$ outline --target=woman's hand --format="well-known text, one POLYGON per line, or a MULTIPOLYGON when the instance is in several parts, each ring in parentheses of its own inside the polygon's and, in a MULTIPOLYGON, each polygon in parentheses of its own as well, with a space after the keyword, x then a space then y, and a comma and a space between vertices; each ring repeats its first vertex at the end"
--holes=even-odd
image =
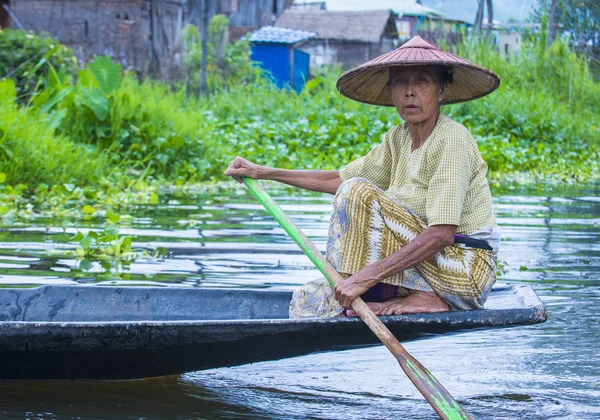
POLYGON ((224 175, 233 177, 237 182, 242 183, 242 177, 246 177, 254 179, 260 179, 265 170, 265 167, 260 166, 243 158, 239 156, 234 159, 235 160, 229 162, 229 166, 224 173, 224 175))
POLYGON ((335 290, 336 299, 344 308, 349 309, 353 300, 366 292, 370 288, 376 285, 379 281, 374 274, 371 265, 349 277, 336 285, 335 290))

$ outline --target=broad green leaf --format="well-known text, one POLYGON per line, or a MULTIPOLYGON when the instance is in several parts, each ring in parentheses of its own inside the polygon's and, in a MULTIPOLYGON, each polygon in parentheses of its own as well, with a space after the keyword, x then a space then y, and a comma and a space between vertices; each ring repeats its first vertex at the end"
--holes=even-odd
POLYGON ((85 236, 81 241, 79 241, 81 247, 85 249, 90 249, 94 242, 94 240, 93 238, 89 236, 85 236))
POLYGON ((168 139, 166 143, 166 146, 171 148, 175 148, 176 149, 186 144, 185 138, 181 136, 173 136, 168 139))
POLYGON ((120 240, 119 249, 120 247, 120 252, 123 253, 129 252, 131 250, 132 238, 128 236, 124 237, 123 236, 120 240))
POLYGON ((82 209, 83 213, 88 214, 93 214, 95 211, 96 210, 92 207, 88 205, 84 205, 82 209))
POLYGON ((60 43, 56 45, 52 48, 48 50, 31 71, 33 73, 37 72, 42 65, 46 63, 49 58, 56 52, 57 52, 60 47, 60 43))
POLYGON ((93 90, 89 90, 81 86, 79 100, 81 104, 89 108, 93 111, 95 115, 100 121, 104 121, 108 115, 109 110, 108 106, 108 102, 102 92, 97 88, 93 88, 93 90))
POLYGON ((62 88, 62 83, 59 74, 51 64, 48 64, 49 69, 48 70, 46 81, 48 87, 51 87, 57 89, 57 90, 62 88))
POLYGON ((16 90, 15 85, 13 80, 9 78, 9 79, 0 80, 0 101, 13 103, 16 98, 16 90))
POLYGON ((322 77, 319 76, 311 80, 310 80, 305 84, 304 89, 305 91, 309 92, 320 85, 322 81, 322 77))
POLYGON ((114 224, 116 224, 118 223, 120 219, 120 215, 112 212, 108 212, 107 215, 107 219, 114 224))
POLYGON ((56 90, 48 88, 37 94, 32 97, 32 102, 31 100, 32 107, 37 108, 38 108, 44 105, 49 99, 53 94, 56 90))
MULTIPOLYGON (((40 110, 43 112, 47 112, 64 99, 68 95, 73 91, 73 87, 67 87, 69 88, 59 90, 55 95, 51 95, 47 97, 41 97, 40 95, 40 99, 38 102, 37 97, 34 103, 35 105, 40 106, 40 110)), ((49 92, 55 92, 55 89, 50 89, 49 92)))
POLYGON ((64 119, 67 115, 67 109, 62 109, 58 111, 54 111, 48 114, 46 120, 48 122, 48 126, 54 130, 55 130, 59 127, 64 119))
POLYGON ((86 69, 82 70, 78 70, 78 83, 82 86, 87 88, 91 88, 99 86, 98 85, 98 83, 94 75, 90 70, 86 69))
POLYGON ((84 237, 84 236, 81 232, 77 232, 77 234, 69 239, 72 241, 77 242, 81 241, 84 237))
POLYGON ((101 90, 104 94, 108 95, 118 88, 121 83, 121 66, 115 63, 107 56, 103 57, 95 57, 94 61, 88 66, 95 77, 101 90))
POLYGON ((6 174, 2 172, 0 172, 0 184, 4 183, 6 180, 6 174))

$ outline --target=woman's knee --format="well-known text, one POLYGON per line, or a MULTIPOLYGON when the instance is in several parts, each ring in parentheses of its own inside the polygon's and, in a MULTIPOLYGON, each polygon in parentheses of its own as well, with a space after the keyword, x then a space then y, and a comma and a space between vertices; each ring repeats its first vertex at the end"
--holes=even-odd
POLYGON ((361 177, 354 177, 343 182, 338 189, 334 201, 347 201, 354 200, 363 201, 364 197, 378 190, 378 187, 366 179, 361 177))
POLYGON ((354 177, 345 181, 341 184, 339 189, 345 188, 342 189, 353 189, 356 185, 362 185, 373 186, 374 184, 369 181, 365 178, 361 177, 354 177))

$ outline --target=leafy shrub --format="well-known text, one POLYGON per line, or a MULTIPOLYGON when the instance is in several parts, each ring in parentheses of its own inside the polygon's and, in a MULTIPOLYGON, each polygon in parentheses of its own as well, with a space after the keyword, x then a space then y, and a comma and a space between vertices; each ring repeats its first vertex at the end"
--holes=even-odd
POLYGON ((56 39, 46 36, 42 36, 21 30, 12 30, 0 29, 0 78, 12 78, 15 82, 19 102, 24 103, 38 90, 44 88, 43 78, 47 69, 46 63, 50 63, 55 68, 60 68, 68 78, 72 79, 76 76, 78 65, 71 49, 59 43, 56 39))
POLYGON ((178 109, 184 106, 185 96, 172 93, 169 88, 158 83, 147 82, 141 86, 131 75, 122 79, 120 65, 113 63, 108 57, 96 58, 86 69, 80 70, 75 85, 63 73, 50 66, 46 80, 46 88, 32 100, 33 108, 55 128, 56 132, 68 137, 74 142, 93 146, 106 157, 113 166, 113 170, 138 175, 143 171, 144 175, 153 174, 175 178, 179 176, 186 180, 201 171, 203 163, 199 158, 202 154, 202 145, 193 139, 194 131, 185 131, 185 122, 176 115, 178 109), (176 125, 179 120, 183 125, 176 125))
POLYGON ((524 38, 520 53, 509 57, 504 57, 497 52, 496 47, 487 40, 474 37, 466 37, 463 42, 458 48, 459 55, 487 68, 494 70, 502 80, 501 88, 531 94, 532 88, 537 92, 545 92, 555 102, 565 103, 576 112, 592 111, 596 113, 600 112, 600 84, 596 82, 591 74, 585 57, 572 51, 568 44, 568 40, 557 38, 548 50, 546 47, 547 31, 543 30, 539 33, 524 38))
POLYGON ((26 184, 33 186, 42 183, 51 185, 69 182, 84 183, 95 183, 106 170, 106 162, 103 156, 83 145, 74 143, 64 136, 56 136, 51 121, 45 118, 40 119, 36 112, 29 108, 20 108, 15 104, 16 90, 14 83, 11 79, 0 81, 0 172, 4 173, 8 184, 26 184))

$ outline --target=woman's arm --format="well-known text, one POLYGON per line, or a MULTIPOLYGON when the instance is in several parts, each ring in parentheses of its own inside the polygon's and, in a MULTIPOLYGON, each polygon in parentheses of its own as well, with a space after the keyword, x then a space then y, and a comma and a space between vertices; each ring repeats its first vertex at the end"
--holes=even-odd
POLYGON ((428 259, 447 246, 454 244, 454 237, 457 227, 453 225, 435 225, 427 228, 414 239, 398 251, 388 257, 367 266, 362 270, 349 277, 344 281, 336 286, 336 298, 344 308, 349 308, 352 301, 385 278, 414 266, 428 259))
POLYGON ((238 156, 231 162, 224 175, 231 176, 239 182, 241 182, 241 177, 247 177, 257 179, 273 180, 304 189, 312 191, 335 194, 341 183, 338 170, 288 170, 261 166, 247 160, 238 156))

